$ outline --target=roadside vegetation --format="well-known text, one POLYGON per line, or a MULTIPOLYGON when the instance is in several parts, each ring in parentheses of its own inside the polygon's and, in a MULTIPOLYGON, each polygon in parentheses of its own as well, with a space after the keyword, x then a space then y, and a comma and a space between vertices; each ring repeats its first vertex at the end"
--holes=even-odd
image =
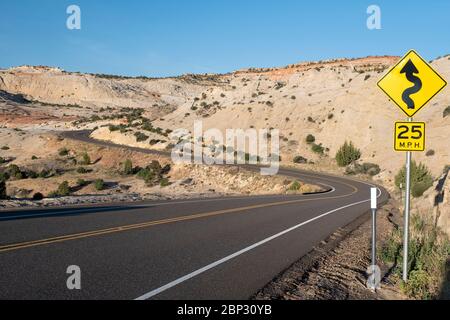
POLYGON ((447 235, 440 230, 433 221, 431 214, 424 216, 416 214, 411 217, 411 224, 408 261, 409 278, 407 284, 402 281, 403 248, 402 235, 402 231, 398 228, 394 230, 381 249, 378 257, 387 265, 391 267, 391 274, 400 287, 404 294, 411 298, 418 299, 437 299, 446 276, 446 262, 450 252, 450 242, 447 235))
MULTIPOLYGON (((433 178, 428 168, 422 163, 417 164, 415 161, 411 161, 411 193, 413 197, 421 197, 425 191, 429 189, 433 184, 433 178)), ((406 169, 404 165, 400 170, 395 177, 395 183, 398 188, 402 187, 404 189, 406 185, 406 181, 405 179, 406 173, 406 169)))
POLYGON ((335 158, 338 165, 338 166, 343 167, 347 166, 360 159, 361 155, 361 151, 357 148, 354 146, 352 142, 348 142, 346 141, 340 148, 336 154, 335 158))

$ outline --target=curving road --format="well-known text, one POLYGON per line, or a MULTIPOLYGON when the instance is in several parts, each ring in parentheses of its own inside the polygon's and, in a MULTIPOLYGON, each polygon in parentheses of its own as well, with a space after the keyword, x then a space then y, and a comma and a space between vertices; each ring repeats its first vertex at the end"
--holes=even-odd
MULTIPOLYGON (((247 299, 338 228, 346 225, 369 210, 370 184, 341 177, 295 170, 280 169, 280 174, 328 186, 330 191, 321 194, 299 195, 283 195, 197 199, 170 201, 150 201, 88 205, 72 207, 0 211, 0 299, 247 299), (81 290, 68 290, 66 268, 75 264, 81 268, 81 290)), ((114 147, 119 146, 90 139, 85 132, 65 133, 68 138, 114 147)), ((379 202, 387 201, 388 193, 380 187, 379 202)), ((149 150, 130 148, 142 152, 155 153, 149 150)))

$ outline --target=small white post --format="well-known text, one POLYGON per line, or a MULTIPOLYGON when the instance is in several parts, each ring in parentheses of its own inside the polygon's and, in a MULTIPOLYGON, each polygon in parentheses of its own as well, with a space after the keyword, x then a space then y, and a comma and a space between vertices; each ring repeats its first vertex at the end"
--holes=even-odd
POLYGON ((371 200, 372 222, 372 260, 371 265, 372 277, 371 275, 372 282, 370 283, 371 289, 375 291, 377 288, 376 278, 374 274, 376 267, 376 220, 377 200, 378 188, 374 187, 372 188, 371 189, 371 200))

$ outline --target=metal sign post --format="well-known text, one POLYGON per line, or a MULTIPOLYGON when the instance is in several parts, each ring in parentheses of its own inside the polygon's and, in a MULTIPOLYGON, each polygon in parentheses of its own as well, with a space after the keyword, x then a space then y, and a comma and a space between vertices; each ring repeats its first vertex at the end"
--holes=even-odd
POLYGON ((408 116, 408 122, 396 123, 395 126, 394 151, 406 152, 406 181, 404 215, 404 238, 403 261, 403 281, 408 281, 408 256, 409 234, 410 203, 411 183, 411 159, 413 151, 425 151, 425 123, 412 123, 412 117, 420 110, 447 85, 447 82, 421 57, 412 49, 393 67, 388 71, 378 83, 378 87, 408 116))
MULTIPOLYGON (((404 220, 404 240, 403 249, 404 247, 403 254, 403 281, 407 283, 408 277, 408 257, 409 235, 409 223, 410 209, 410 205, 411 175, 411 164, 412 152, 408 151, 406 154, 406 170, 405 174, 406 184, 405 197, 404 220)), ((413 122, 411 117, 407 119, 409 122, 413 122)))

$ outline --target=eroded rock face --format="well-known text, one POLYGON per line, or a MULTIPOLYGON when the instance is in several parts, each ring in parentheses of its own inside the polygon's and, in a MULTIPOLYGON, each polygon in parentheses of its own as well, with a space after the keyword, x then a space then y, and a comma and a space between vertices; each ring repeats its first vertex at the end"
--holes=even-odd
MULTIPOLYGON (((225 133, 226 129, 271 128, 280 129, 280 155, 284 162, 292 164, 294 157, 301 155, 311 163, 323 166, 326 158, 331 161, 343 142, 351 140, 362 152, 361 162, 377 163, 382 171, 375 177, 387 186, 393 186, 393 177, 404 164, 404 154, 393 151, 392 143, 394 122, 402 119, 401 112, 379 89, 376 84, 390 66, 397 61, 399 57, 368 57, 360 59, 346 59, 296 64, 281 68, 261 69, 248 69, 223 75, 189 76, 163 79, 127 78, 112 76, 71 73, 56 68, 38 67, 21 67, 0 71, 0 90, 17 95, 22 95, 24 99, 41 101, 58 105, 76 104, 91 108, 75 109, 69 112, 57 106, 48 108, 45 115, 34 115, 35 122, 61 122, 65 112, 68 118, 59 130, 73 130, 72 120, 80 115, 96 115, 100 108, 114 107, 116 111, 98 113, 102 116, 119 111, 122 107, 145 108, 145 116, 151 120, 153 126, 168 130, 186 129, 192 132, 194 121, 202 120, 204 131, 214 127, 225 133), (306 140, 308 134, 313 135, 317 144, 323 144, 326 156, 314 152, 306 140)), ((434 155, 428 157, 425 153, 414 153, 414 160, 425 163, 435 177, 440 175, 450 156, 447 137, 450 117, 443 117, 443 112, 450 104, 449 86, 420 112, 420 120, 426 122, 428 128, 433 128, 427 134, 427 149, 434 149, 434 155)), ((108 125, 111 120, 90 122, 90 129, 99 128, 93 136, 97 138, 134 145, 136 141, 132 131, 127 135, 109 132, 101 125, 108 125)), ((7 108, 8 119, 2 121, 15 125, 23 121, 30 123, 32 114, 42 109, 38 106, 31 108, 7 108)), ((433 61, 432 65, 446 80, 450 79, 450 60, 445 57, 433 61)), ((167 139, 145 133, 150 136, 145 146, 152 149, 164 149, 169 145, 158 141, 167 139)), ((9 101, 18 100, 20 96, 8 96, 9 101)))

